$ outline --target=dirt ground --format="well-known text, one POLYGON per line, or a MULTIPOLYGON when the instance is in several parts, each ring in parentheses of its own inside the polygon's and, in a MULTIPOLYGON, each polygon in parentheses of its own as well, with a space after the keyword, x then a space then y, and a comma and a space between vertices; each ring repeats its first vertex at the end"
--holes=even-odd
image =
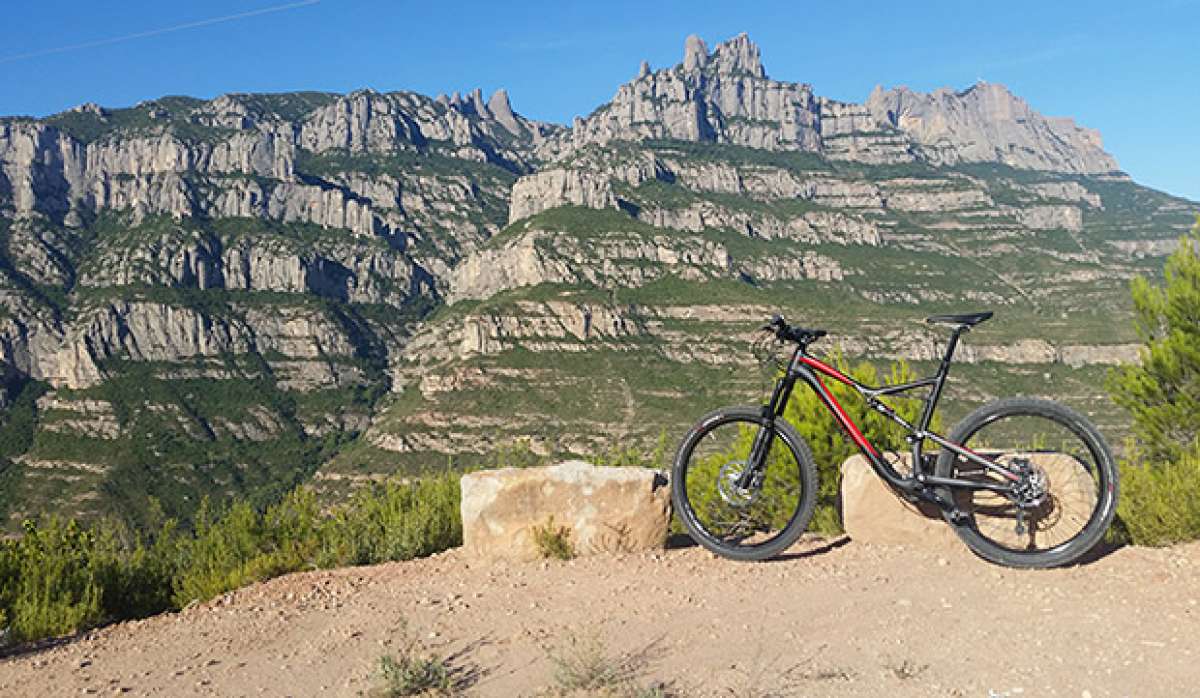
POLYGON ((965 552, 874 546, 839 540, 806 539, 780 560, 759 564, 732 563, 693 547, 643 554, 549 562, 478 564, 456 549, 421 561, 291 575, 231 593, 180 613, 113 625, 69 641, 0 659, 0 696, 59 696, 92 694, 257 696, 368 695, 380 685, 376 674, 379 658, 404 643, 405 629, 429 651, 450 657, 471 696, 543 695, 556 684, 549 653, 562 652, 572 638, 598 641, 633 670, 640 686, 665 686, 671 696, 1075 696, 1200 696, 1200 543, 1166 550, 1124 548, 1084 566, 1053 571, 1015 571, 985 563, 965 552))

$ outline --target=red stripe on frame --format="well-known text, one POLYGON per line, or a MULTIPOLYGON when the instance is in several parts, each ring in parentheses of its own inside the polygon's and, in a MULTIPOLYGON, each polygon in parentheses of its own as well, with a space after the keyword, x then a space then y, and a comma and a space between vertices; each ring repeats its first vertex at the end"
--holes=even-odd
MULTIPOLYGON (((878 451, 874 448, 872 444, 868 441, 854 422, 852 422, 832 393, 826 388, 825 391, 834 410, 836 416, 850 435, 852 440, 861 448, 865 449, 875 456, 879 455, 878 451)), ((822 388, 826 387, 822 384, 822 388)))
POLYGON ((852 381, 846 376, 836 369, 810 357, 800 357, 800 361, 826 375, 846 385, 852 385, 852 381))

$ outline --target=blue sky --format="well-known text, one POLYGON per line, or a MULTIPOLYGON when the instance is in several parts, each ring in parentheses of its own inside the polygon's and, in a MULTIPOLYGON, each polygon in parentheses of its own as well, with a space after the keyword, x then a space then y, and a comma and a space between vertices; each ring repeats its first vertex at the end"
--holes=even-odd
POLYGON ((1102 132, 1107 148, 1139 182, 1200 201, 1200 0, 969 3, 963 2, 875 3, 733 2, 420 2, 369 0, 207 0, 95 2, 43 0, 8 4, 0 36, 0 114, 47 115, 85 101, 120 107, 171 93, 209 97, 232 91, 404 89, 427 93, 508 88, 515 109, 530 117, 566 123, 609 99, 620 84, 633 77, 643 58, 657 69, 681 61, 684 37, 696 32, 711 45, 745 30, 760 45, 768 74, 777 79, 812 83, 818 95, 861 102, 875 84, 927 90, 942 86, 964 88, 980 78, 1007 85, 1046 115, 1065 115, 1102 132))

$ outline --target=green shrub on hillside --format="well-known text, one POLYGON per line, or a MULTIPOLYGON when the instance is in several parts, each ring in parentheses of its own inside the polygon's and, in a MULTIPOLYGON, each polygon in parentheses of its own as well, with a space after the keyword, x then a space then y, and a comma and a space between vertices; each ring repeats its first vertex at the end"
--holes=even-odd
POLYGON ((1166 260, 1164 285, 1154 285, 1142 277, 1135 278, 1131 285, 1137 332, 1145 344, 1140 353, 1141 364, 1123 364, 1111 372, 1107 386, 1115 401, 1131 413, 1139 450, 1155 462, 1174 461, 1195 447, 1200 433, 1200 222, 1191 234, 1182 237, 1178 249, 1166 260))
POLYGON ((442 475, 418 479, 408 483, 375 484, 358 491, 347 505, 339 509, 327 523, 320 538, 322 546, 317 559, 321 567, 368 564, 392 560, 405 560, 426 556, 461 544, 462 535, 460 511, 460 473, 447 473, 442 475))
POLYGON ((27 523, 21 539, 0 541, 0 628, 7 628, 6 642, 22 642, 68 633, 110 621, 145 616, 207 599, 241 586, 299 570, 374 563, 425 556, 461 543, 458 473, 447 473, 410 482, 392 481, 363 488, 345 505, 323 514, 311 490, 300 488, 261 512, 241 501, 218 513, 205 501, 190 532, 179 529, 173 520, 165 521, 150 539, 134 534, 121 522, 105 519, 87 527, 53 517, 40 524, 27 523))
POLYGON ((1131 285, 1136 314, 1137 329, 1145 344, 1140 353, 1141 364, 1125 364, 1111 371, 1107 386, 1114 400, 1132 415, 1134 439, 1121 466, 1121 499, 1118 505, 1118 536, 1138 545, 1166 545, 1200 538, 1200 218, 1196 227, 1181 239, 1179 247, 1166 261, 1164 283, 1158 286, 1138 276, 1131 285))
POLYGON ((7 544, 0 556, 0 608, 9 618, 9 640, 20 641, 66 633, 102 617, 102 582, 110 576, 105 569, 111 564, 113 551, 108 549, 106 540, 75 524, 52 517, 44 527, 27 526, 25 536, 15 543, 7 544))
POLYGON ((1128 461, 1121 462, 1121 498, 1118 505, 1118 515, 1129 540, 1140 545, 1160 546, 1200 539, 1200 451, 1184 455, 1175 462, 1157 466, 1128 461))
POLYGON ((192 601, 203 601, 226 591, 306 567, 313 556, 317 538, 318 509, 310 492, 299 489, 260 515, 246 502, 236 503, 218 518, 211 511, 207 502, 202 505, 196 519, 194 536, 179 545, 179 570, 172 580, 174 606, 181 607, 192 601))

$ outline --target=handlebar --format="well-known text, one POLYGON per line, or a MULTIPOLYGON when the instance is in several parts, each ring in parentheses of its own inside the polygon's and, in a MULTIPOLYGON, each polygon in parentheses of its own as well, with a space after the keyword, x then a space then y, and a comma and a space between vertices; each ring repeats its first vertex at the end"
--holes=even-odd
POLYGON ((779 341, 792 341, 805 346, 818 339, 827 335, 826 331, 822 329, 805 328, 789 325, 782 315, 775 314, 768 323, 763 325, 760 329, 765 332, 772 332, 779 341))

